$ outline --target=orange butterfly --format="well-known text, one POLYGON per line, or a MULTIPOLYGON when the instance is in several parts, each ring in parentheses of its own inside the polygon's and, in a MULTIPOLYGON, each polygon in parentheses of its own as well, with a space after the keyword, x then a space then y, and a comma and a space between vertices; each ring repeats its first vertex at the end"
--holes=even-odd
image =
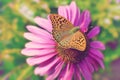
POLYGON ((67 49, 69 48, 76 49, 81 51, 85 51, 87 43, 85 35, 80 31, 78 27, 74 27, 70 21, 63 17, 57 14, 50 14, 50 19, 52 23, 53 31, 52 29, 52 34, 54 38, 60 47, 67 49))

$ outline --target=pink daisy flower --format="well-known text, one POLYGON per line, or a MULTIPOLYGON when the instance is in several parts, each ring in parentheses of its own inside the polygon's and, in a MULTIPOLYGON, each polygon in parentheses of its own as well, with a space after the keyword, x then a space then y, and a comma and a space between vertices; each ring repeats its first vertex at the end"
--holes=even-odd
POLYGON ((24 36, 27 39, 31 41, 24 46, 26 47, 22 50, 22 54, 30 57, 27 59, 27 63, 31 66, 36 66, 35 70, 34 71, 35 74, 38 75, 42 76, 47 75, 46 80, 55 80, 53 79, 62 80, 73 80, 71 79, 77 80, 81 80, 83 75, 85 80, 92 80, 92 74, 93 72, 98 70, 99 66, 103 68, 104 68, 103 59, 104 57, 100 50, 105 50, 105 47, 103 43, 99 41, 93 41, 92 38, 99 34, 100 30, 101 29, 97 26, 90 30, 88 29, 91 22, 91 18, 90 13, 88 10, 86 10, 81 13, 80 12, 80 11, 76 5, 76 4, 73 0, 69 6, 60 6, 58 9, 58 14, 64 17, 68 20, 75 26, 79 26, 80 29, 84 34, 89 42, 88 48, 89 46, 89 48, 82 52, 82 51, 75 50, 71 49, 63 50, 56 49, 57 43, 53 37, 52 32, 52 25, 48 15, 48 19, 44 19, 40 17, 36 17, 35 20, 36 23, 44 29, 42 29, 31 25, 27 26, 28 32, 25 33, 24 36))

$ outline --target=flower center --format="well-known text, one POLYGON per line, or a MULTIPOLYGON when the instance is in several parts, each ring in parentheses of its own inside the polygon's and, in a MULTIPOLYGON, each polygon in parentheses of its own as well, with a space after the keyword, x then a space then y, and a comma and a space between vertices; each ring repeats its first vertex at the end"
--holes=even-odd
POLYGON ((66 62, 78 63, 79 62, 84 59, 87 55, 88 53, 87 54, 88 50, 87 52, 88 47, 85 51, 80 51, 75 49, 69 48, 70 49, 65 49, 57 46, 56 49, 58 53, 58 56, 61 57, 62 60, 66 62))

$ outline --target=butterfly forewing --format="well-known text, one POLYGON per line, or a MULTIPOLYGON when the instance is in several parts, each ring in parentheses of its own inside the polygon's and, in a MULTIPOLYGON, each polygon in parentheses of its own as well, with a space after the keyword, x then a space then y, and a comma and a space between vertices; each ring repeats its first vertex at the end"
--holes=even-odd
POLYGON ((53 36, 57 42, 61 41, 63 39, 67 36, 70 35, 69 31, 73 28, 75 27, 71 24, 72 23, 65 18, 57 14, 50 14, 49 16, 52 23, 53 30, 52 31, 53 36))
POLYGON ((69 30, 74 27, 71 23, 70 21, 63 17, 57 14, 50 14, 49 17, 50 15, 50 19, 52 23, 53 29, 54 30, 59 30, 61 31, 64 30, 62 31, 69 30))

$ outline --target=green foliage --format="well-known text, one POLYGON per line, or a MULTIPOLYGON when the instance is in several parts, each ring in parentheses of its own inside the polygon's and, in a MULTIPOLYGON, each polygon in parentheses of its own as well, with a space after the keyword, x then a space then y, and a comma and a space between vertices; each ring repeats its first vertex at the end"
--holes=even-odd
MULTIPOLYGON (((24 44, 28 41, 23 38, 23 34, 26 30, 25 26, 28 24, 33 24, 37 25, 33 22, 33 18, 36 16, 40 16, 45 17, 50 13, 57 13, 57 8, 59 7, 57 6, 70 4, 71 0, 37 0, 40 2, 35 2, 35 0, 0 0, 0 64, 2 61, 2 65, 0 66, 0 70, 4 70, 4 72, 1 76, 0 74, 0 80, 7 80, 5 79, 14 80, 44 80, 44 77, 42 77, 34 75, 33 67, 29 67, 26 63, 26 57, 22 55, 21 54, 21 49, 24 48, 24 44), (24 7, 28 9, 29 13, 26 12, 24 13, 20 10, 24 7)), ((120 41, 119 37, 120 31, 120 9, 120 5, 116 4, 114 0, 111 2, 110 2, 107 0, 75 0, 81 11, 82 11, 85 9, 86 9, 90 10, 92 17, 93 23, 91 24, 96 25, 100 25, 101 29, 101 34, 97 37, 95 39, 99 40, 106 44, 106 50, 103 52, 105 56, 105 64, 108 69, 110 68, 109 65, 113 60, 115 60, 120 57, 120 48, 119 50, 120 44, 118 44, 117 44, 115 49, 114 50, 108 45, 108 42, 117 40, 118 42, 119 43, 120 41)))

